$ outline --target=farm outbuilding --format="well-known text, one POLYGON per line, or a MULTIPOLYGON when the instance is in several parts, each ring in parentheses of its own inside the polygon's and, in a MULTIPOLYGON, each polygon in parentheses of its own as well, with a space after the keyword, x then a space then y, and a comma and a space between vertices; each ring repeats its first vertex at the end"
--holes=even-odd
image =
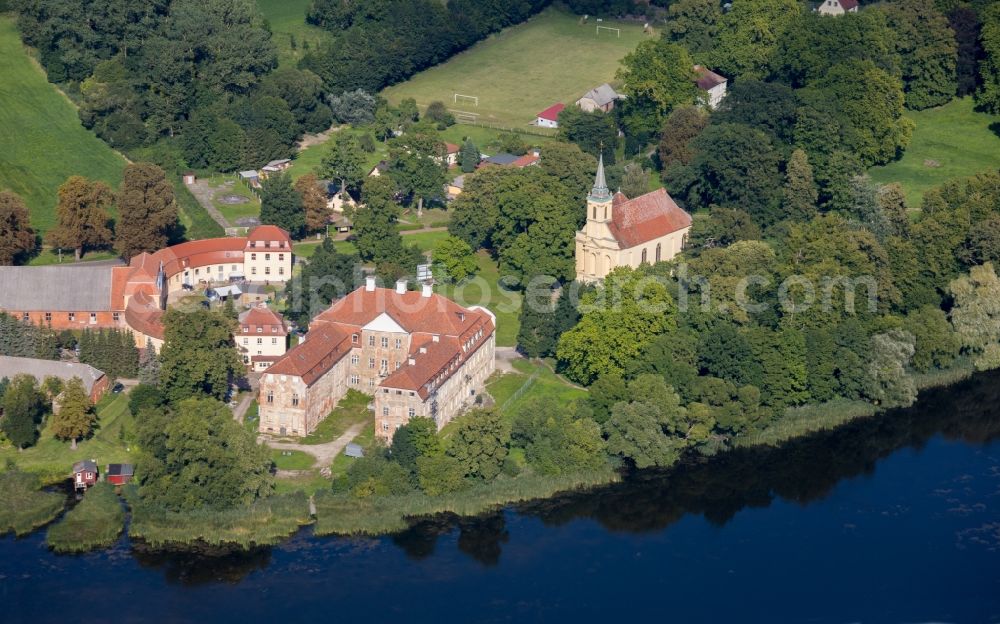
POLYGON ((84 490, 96 484, 98 480, 98 467, 95 459, 83 460, 74 463, 72 467, 74 488, 78 490, 84 490))
POLYGON ((107 481, 115 485, 126 485, 131 481, 134 475, 134 466, 131 464, 108 464, 105 475, 107 481))

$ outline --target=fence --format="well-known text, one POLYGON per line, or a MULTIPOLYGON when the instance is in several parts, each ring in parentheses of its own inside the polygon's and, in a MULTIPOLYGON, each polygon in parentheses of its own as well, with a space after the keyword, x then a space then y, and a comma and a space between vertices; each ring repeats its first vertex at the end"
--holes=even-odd
POLYGON ((548 133, 540 131, 518 127, 508 127, 498 123, 475 121, 469 121, 456 118, 457 123, 465 125, 469 125, 518 134, 529 135, 550 138, 555 136, 555 133, 548 133))

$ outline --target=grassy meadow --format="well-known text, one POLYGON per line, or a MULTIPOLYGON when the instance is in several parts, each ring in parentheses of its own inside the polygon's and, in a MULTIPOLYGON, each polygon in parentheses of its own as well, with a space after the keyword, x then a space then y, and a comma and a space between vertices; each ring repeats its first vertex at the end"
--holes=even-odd
POLYGON ((319 46, 330 38, 330 34, 323 29, 306 23, 305 16, 311 0, 257 0, 257 6, 272 31, 272 41, 277 49, 280 65, 295 66, 308 50, 319 46))
POLYGON ((885 184, 899 182, 905 191, 908 205, 911 210, 919 208, 925 191, 953 178, 970 176, 976 173, 1000 169, 1000 117, 975 111, 972 99, 968 97, 955 100, 943 106, 922 111, 912 111, 905 114, 917 124, 910 145, 900 159, 887 165, 870 169, 869 174, 874 181, 885 184))
POLYGON ((121 502, 112 483, 102 482, 90 488, 85 494, 82 501, 64 515, 62 520, 49 528, 46 538, 47 544, 57 552, 83 552, 112 545, 121 533, 123 529, 125 517, 121 502))
POLYGON ((418 74, 408 81, 385 89, 381 94, 393 103, 412 96, 421 108, 439 99, 450 108, 478 113, 478 121, 526 129, 537 113, 558 101, 570 105, 590 88, 613 80, 619 61, 641 41, 653 35, 644 34, 640 24, 605 20, 602 25, 620 28, 620 38, 612 31, 602 31, 598 36, 594 20, 582 25, 578 16, 550 8, 524 23, 501 31, 441 64, 418 74), (478 97, 478 107, 470 101, 453 102, 455 92, 478 97))
POLYGON ((70 176, 76 174, 105 181, 113 186, 118 186, 126 159, 81 125, 74 106, 56 87, 48 82, 41 68, 28 54, 22 45, 12 15, 0 15, 0 129, 0 189, 8 189, 22 196, 30 209, 32 225, 43 233, 54 226, 58 187, 70 176))

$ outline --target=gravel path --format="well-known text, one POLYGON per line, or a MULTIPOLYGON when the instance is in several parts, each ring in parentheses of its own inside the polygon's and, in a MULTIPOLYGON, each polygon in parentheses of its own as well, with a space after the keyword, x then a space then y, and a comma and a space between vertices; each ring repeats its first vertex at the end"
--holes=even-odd
POLYGON ((186 186, 192 194, 205 209, 208 213, 224 230, 228 230, 232 227, 227 220, 222 214, 214 205, 212 200, 216 190, 210 186, 207 180, 198 179, 194 183, 186 186))
POLYGON ((304 452, 313 456, 317 459, 317 465, 313 468, 324 468, 329 467, 333 460, 363 429, 365 423, 358 423, 348 428, 339 438, 324 444, 301 444, 270 441, 266 436, 260 436, 258 440, 271 448, 279 450, 295 450, 304 452))

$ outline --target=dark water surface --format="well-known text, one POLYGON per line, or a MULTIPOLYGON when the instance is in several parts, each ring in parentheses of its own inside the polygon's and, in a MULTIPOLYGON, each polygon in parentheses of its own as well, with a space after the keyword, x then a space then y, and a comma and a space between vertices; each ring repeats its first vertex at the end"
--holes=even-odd
POLYGON ((529 621, 772 622, 1000 622, 1000 375, 992 374, 923 395, 918 405, 770 450, 739 451, 668 472, 643 472, 618 485, 511 508, 480 518, 439 517, 419 522, 403 534, 374 539, 314 538, 306 531, 280 546, 251 553, 222 556, 141 552, 123 540, 112 550, 81 556, 57 556, 46 550, 43 530, 24 539, 0 538, 0 622, 73 622, 186 621, 209 622, 529 621))

